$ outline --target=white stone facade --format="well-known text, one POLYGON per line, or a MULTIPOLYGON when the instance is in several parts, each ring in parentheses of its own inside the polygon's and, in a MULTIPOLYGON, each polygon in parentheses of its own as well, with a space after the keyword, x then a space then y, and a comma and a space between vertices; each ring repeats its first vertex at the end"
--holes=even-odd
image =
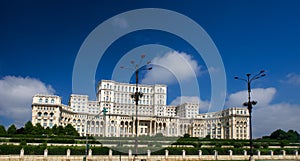
MULTIPOLYGON (((65 126, 68 124, 72 124, 74 128, 78 131, 81 136, 85 136, 87 134, 95 136, 118 137, 127 137, 135 135, 136 106, 134 100, 131 96, 135 93, 136 88, 136 84, 121 83, 109 80, 102 80, 97 87, 97 100, 93 101, 89 100, 87 95, 72 94, 67 105, 62 104, 60 96, 46 95, 34 95, 32 105, 32 121, 33 125, 39 123, 44 127, 51 127, 55 124, 65 126), (108 110, 105 117, 101 111, 104 107, 108 110)), ((138 109, 138 136, 145 135, 153 136, 160 133, 166 136, 182 136, 187 133, 194 137, 206 137, 208 134, 211 138, 226 139, 249 139, 249 114, 246 108, 230 108, 222 111, 202 114, 198 114, 199 108, 199 104, 190 103, 186 103, 176 106, 167 106, 167 85, 148 85, 138 84, 139 92, 143 92, 143 97, 139 100, 138 109)))

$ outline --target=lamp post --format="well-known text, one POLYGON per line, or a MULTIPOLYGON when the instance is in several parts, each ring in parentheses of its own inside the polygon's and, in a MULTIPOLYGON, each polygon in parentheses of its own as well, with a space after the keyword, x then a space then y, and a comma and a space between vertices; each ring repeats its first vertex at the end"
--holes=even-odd
MULTIPOLYGON (((127 69, 136 71, 135 72, 135 93, 131 95, 131 99, 132 98, 134 99, 136 108, 135 111, 136 118, 135 119, 135 157, 137 156, 138 150, 137 151, 138 143, 137 139, 138 133, 138 104, 139 100, 143 95, 143 93, 138 91, 139 77, 139 71, 142 70, 152 70, 152 67, 141 68, 141 64, 146 55, 142 53, 139 63, 135 63, 135 61, 131 61, 130 63, 134 66, 130 68, 122 66, 120 67, 123 69, 127 69)), ((150 61, 148 61, 147 64, 150 64, 150 61)))
MULTIPOLYGON (((86 141, 85 154, 84 161, 86 161, 87 156, 89 147, 88 142, 88 128, 89 130, 88 125, 87 123, 86 127, 87 125, 86 136, 86 141)), ((102 111, 93 117, 90 121, 90 123, 98 116, 99 116, 102 112, 105 118, 107 112, 107 109, 104 107, 102 111)), ((88 114, 86 119, 88 120, 88 114)), ((104 130, 105 132, 105 129, 104 130)))
POLYGON ((246 79, 238 77, 234 77, 234 79, 239 80, 245 81, 247 83, 248 97, 248 101, 242 104, 247 107, 249 112, 249 119, 250 137, 250 156, 249 160, 251 161, 254 160, 253 155, 253 148, 252 131, 252 111, 253 105, 256 105, 257 103, 257 101, 251 101, 251 84, 253 81, 265 76, 266 76, 264 69, 263 71, 262 69, 259 73, 251 77, 251 74, 246 74, 246 79))

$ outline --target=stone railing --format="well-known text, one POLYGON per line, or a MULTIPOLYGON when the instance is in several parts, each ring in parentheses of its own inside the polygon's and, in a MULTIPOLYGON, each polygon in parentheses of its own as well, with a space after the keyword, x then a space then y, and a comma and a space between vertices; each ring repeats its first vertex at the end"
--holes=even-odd
MULTIPOLYGON (((214 155, 202 155, 202 151, 200 149, 198 155, 186 155, 186 151, 182 149, 182 155, 169 155, 169 151, 165 149, 165 155, 151 155, 151 151, 148 150, 146 155, 141 155, 135 156, 132 154, 132 150, 129 150, 128 155, 113 155, 113 151, 109 149, 109 155, 92 155, 92 151, 91 148, 88 152, 87 161, 96 161, 100 160, 111 161, 120 161, 118 160, 127 161, 137 160, 146 161, 154 161, 161 160, 159 161, 182 160, 248 160, 249 156, 245 150, 243 155, 233 155, 233 151, 229 150, 229 155, 218 155, 218 153, 215 149, 214 155)), ((24 149, 21 148, 20 155, 0 155, 0 161, 4 160, 17 161, 55 161, 59 160, 64 161, 80 161, 84 160, 84 156, 80 155, 71 155, 71 151, 72 150, 68 149, 65 156, 61 155, 48 155, 48 151, 46 148, 44 151, 44 155, 24 155, 24 149)), ((282 150, 280 155, 274 155, 272 150, 269 155, 261 155, 261 152, 258 150, 256 155, 254 155, 254 159, 259 160, 299 160, 298 151, 295 150, 293 155, 286 155, 286 151, 282 150)))

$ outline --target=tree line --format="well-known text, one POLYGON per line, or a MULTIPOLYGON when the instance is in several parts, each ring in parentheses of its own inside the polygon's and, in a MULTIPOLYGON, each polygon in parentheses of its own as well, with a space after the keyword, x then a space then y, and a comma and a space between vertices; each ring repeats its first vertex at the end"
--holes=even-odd
MULTIPOLYGON (((79 136, 79 134, 75 128, 70 124, 64 127, 60 125, 61 126, 57 126, 56 123, 52 128, 48 127, 46 128, 42 127, 39 123, 34 126, 33 125, 31 121, 28 121, 25 125, 25 126, 18 129, 16 127, 14 124, 10 125, 6 130, 4 125, 0 125, 0 135, 12 135, 17 134, 34 135, 61 136, 79 136)), ((275 140, 284 140, 300 142, 300 135, 297 131, 291 130, 285 131, 281 129, 277 129, 277 130, 273 132, 268 136, 264 136, 258 140, 263 139, 261 140, 266 140, 270 139, 275 140)), ((184 138, 188 139, 190 136, 189 134, 185 134, 184 138)), ((209 136, 205 138, 209 140, 209 136)))
POLYGON ((270 136, 263 136, 262 139, 267 139, 282 140, 297 141, 299 141, 300 139, 300 134, 296 131, 292 130, 288 130, 287 132, 281 129, 277 129, 276 131, 272 132, 270 136))
POLYGON ((33 125, 31 121, 28 121, 25 125, 25 126, 18 129, 16 127, 14 124, 10 125, 7 129, 6 131, 5 126, 1 125, 0 126, 0 135, 12 135, 16 134, 35 135, 45 135, 50 136, 55 135, 59 136, 59 135, 78 136, 79 136, 79 134, 75 128, 70 124, 64 127, 60 125, 60 126, 55 125, 51 128, 49 127, 45 128, 40 125, 39 123, 34 126, 33 125))

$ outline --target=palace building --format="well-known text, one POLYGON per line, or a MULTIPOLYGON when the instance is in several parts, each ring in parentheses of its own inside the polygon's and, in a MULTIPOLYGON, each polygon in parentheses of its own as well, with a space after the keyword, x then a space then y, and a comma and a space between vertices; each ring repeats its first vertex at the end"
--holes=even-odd
POLYGON ((95 136, 118 137, 124 137, 135 136, 135 128, 136 112, 138 112, 138 125, 137 136, 143 135, 154 136, 160 133, 165 136, 181 136, 188 134, 193 137, 205 137, 209 135, 211 138, 224 139, 249 139, 249 114, 247 108, 241 108, 235 107, 212 113, 199 114, 199 104, 187 102, 176 106, 171 106, 167 105, 167 86, 161 84, 149 85, 139 84, 138 89, 143 95, 139 100, 137 109, 132 95, 136 92, 136 85, 132 84, 116 82, 111 80, 101 80, 97 86, 97 100, 89 100, 88 95, 71 94, 68 105, 62 104, 61 97, 53 95, 46 95, 38 94, 33 97, 32 106, 32 121, 33 125, 40 124, 43 128, 71 124, 78 132, 81 136, 90 135, 95 136), (107 109, 107 114, 103 114, 103 109, 107 109))

